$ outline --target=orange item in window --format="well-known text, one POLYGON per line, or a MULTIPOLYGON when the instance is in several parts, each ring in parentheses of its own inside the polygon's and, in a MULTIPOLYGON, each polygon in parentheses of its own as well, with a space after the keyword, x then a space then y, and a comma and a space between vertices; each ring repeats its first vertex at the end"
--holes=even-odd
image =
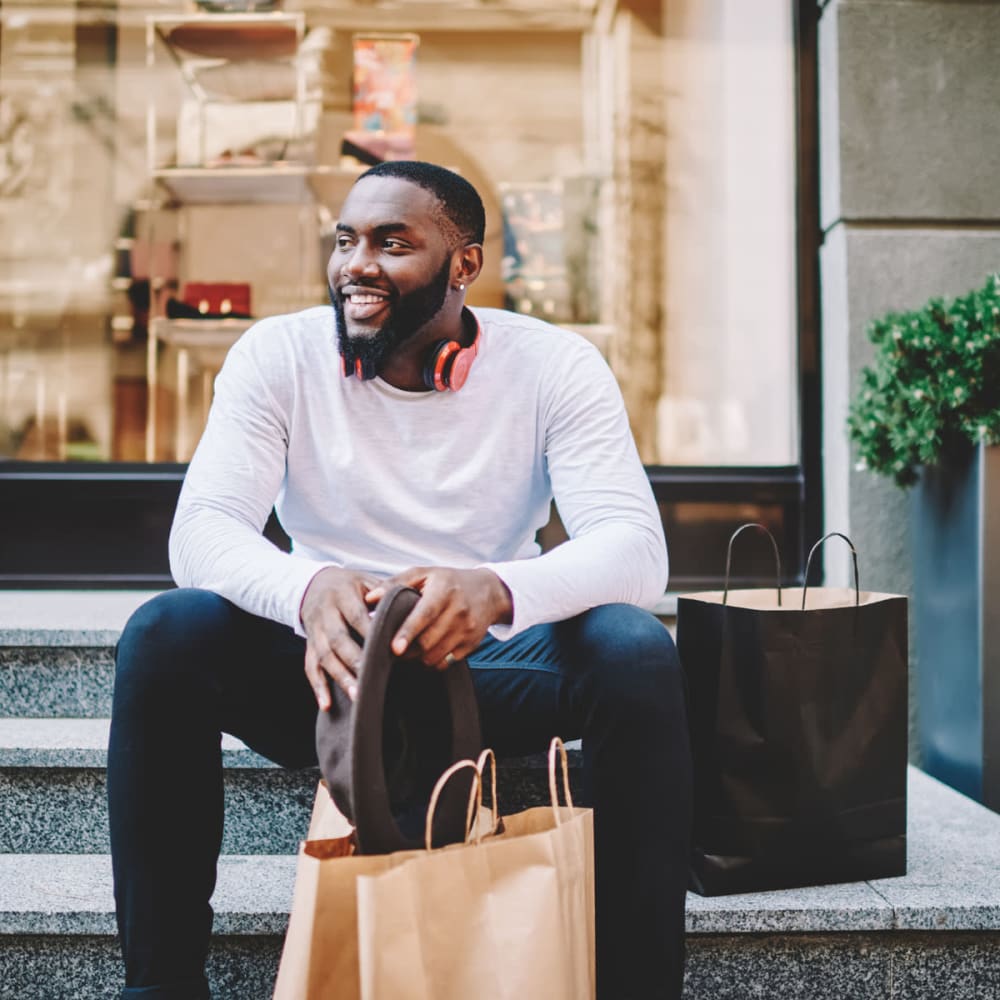
POLYGON ((204 314, 224 315, 230 313, 252 315, 250 305, 250 287, 248 283, 192 282, 183 284, 181 298, 183 302, 204 314))

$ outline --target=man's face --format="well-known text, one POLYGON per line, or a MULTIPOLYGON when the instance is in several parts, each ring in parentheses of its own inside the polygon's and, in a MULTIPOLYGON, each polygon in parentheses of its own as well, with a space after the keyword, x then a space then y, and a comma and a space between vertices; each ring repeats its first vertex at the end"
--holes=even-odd
POLYGON ((329 292, 335 316, 340 351, 351 368, 356 358, 377 373, 395 350, 431 328, 445 301, 451 276, 451 252, 441 228, 438 202, 430 192, 400 178, 370 177, 357 183, 344 203, 337 226, 337 241, 328 266, 329 292))

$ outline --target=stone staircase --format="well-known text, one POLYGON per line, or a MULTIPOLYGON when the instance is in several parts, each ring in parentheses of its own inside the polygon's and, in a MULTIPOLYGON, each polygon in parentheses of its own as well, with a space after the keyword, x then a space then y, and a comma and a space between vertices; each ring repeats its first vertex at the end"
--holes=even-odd
MULTIPOLYGON (((105 752, 113 672, 113 646, 129 613, 147 595, 115 593, 7 593, 0 593, 0 999, 81 1000, 116 998, 122 979, 113 912, 104 782, 105 752)), ((751 998, 930 1000, 1000 1000, 1000 818, 915 770, 910 770, 909 875, 899 879, 710 899, 690 895, 687 1000, 745 1000, 751 998)), ((265 1000, 270 996, 291 899, 297 843, 307 828, 317 771, 283 772, 233 739, 225 740, 226 829, 215 906, 216 918, 210 969, 216 1000, 265 1000)), ((509 811, 543 799, 542 762, 528 759, 504 764, 500 800, 509 811)))

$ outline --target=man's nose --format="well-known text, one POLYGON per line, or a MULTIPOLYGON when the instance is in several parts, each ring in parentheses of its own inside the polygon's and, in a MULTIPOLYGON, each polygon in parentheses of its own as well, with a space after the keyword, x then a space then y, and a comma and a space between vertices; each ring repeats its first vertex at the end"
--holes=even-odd
POLYGON ((341 268, 344 273, 351 276, 362 275, 373 276, 378 274, 378 264, 375 256, 369 247, 364 242, 359 242, 341 259, 341 268))

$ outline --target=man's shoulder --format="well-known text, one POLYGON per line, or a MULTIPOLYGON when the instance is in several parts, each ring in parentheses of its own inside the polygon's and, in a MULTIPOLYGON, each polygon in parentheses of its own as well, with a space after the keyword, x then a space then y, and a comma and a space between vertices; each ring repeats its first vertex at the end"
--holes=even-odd
POLYGON ((312 338, 319 334, 332 333, 333 325, 330 306, 318 305, 295 312, 273 315, 258 319, 251 325, 241 339, 251 342, 264 341, 273 336, 282 336, 294 338, 312 338))
POLYGON ((273 361, 279 356, 287 358, 309 353, 319 345, 328 345, 332 338, 333 323, 329 306, 315 306, 296 312, 263 317, 252 324, 236 342, 235 349, 265 362, 273 361))
POLYGON ((536 317, 503 309, 475 307, 473 311, 479 319, 484 332, 494 346, 504 345, 518 352, 528 349, 542 353, 555 355, 576 354, 582 355, 599 354, 596 348, 582 335, 570 329, 546 321, 536 317))

